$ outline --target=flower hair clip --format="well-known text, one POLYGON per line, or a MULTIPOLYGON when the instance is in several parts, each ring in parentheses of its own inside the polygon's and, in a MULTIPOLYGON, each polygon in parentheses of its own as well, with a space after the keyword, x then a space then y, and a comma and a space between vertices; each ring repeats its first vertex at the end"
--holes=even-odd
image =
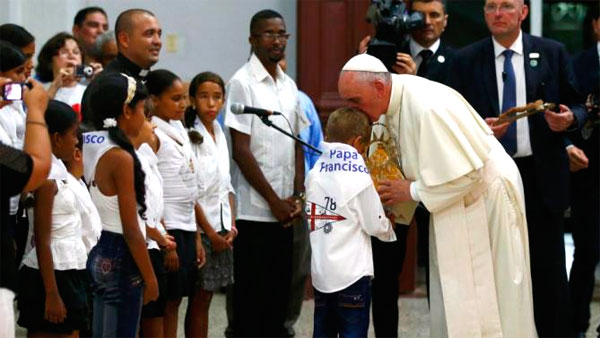
POLYGON ((113 127, 117 127, 117 122, 115 118, 107 118, 103 120, 103 128, 106 129, 113 127))

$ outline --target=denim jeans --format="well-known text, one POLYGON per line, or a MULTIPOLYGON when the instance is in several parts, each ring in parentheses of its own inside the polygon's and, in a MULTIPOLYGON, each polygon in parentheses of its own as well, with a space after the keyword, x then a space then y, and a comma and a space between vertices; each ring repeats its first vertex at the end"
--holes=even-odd
POLYGON ((332 293, 322 293, 315 289, 315 296, 314 329, 313 336, 316 337, 360 337, 367 337, 369 324, 369 316, 371 297, 371 276, 365 276, 345 289, 332 293))
POLYGON ((142 278, 125 241, 122 235, 114 233, 103 231, 98 243, 90 252, 87 263, 87 269, 91 275, 94 294, 93 319, 92 329, 94 337, 136 337, 141 313, 143 290, 142 278))

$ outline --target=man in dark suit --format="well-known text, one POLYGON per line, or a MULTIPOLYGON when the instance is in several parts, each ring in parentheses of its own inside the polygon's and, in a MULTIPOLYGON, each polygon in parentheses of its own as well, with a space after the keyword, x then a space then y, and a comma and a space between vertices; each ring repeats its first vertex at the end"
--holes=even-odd
MULTIPOLYGON (((578 334, 583 336, 588 329, 590 317, 590 304, 593 293, 595 281, 594 273, 600 257, 600 202, 599 133, 598 128, 589 121, 580 132, 571 137, 573 144, 568 147, 571 175, 571 227, 575 248, 569 282, 573 306, 575 325, 578 334)), ((590 8, 591 27, 595 36, 595 42, 593 46, 574 57, 573 62, 576 78, 581 93, 586 95, 593 94, 598 98, 600 94, 600 13, 597 3, 595 8, 590 8)))
POLYGON ((569 179, 567 154, 565 148, 565 132, 581 127, 585 117, 583 106, 566 106, 580 102, 581 98, 576 91, 574 78, 565 47, 554 41, 528 35, 521 31, 521 25, 528 13, 528 7, 520 0, 487 0, 484 7, 485 21, 492 35, 457 52, 451 69, 450 84, 461 93, 486 121, 518 166, 523 181, 529 237, 529 245, 536 327, 540 336, 573 336, 574 332, 565 263, 563 228, 563 213, 568 205, 569 179), (549 110, 520 119, 510 124, 493 125, 500 113, 512 107, 524 105, 538 99, 559 104, 555 112, 549 110))
MULTIPOLYGON (((396 64, 392 66, 392 70, 399 74, 410 74, 420 76, 437 82, 446 83, 449 72, 449 67, 455 52, 440 37, 446 28, 448 17, 445 10, 445 0, 412 0, 411 5, 411 11, 418 11, 423 13, 425 24, 422 28, 412 31, 409 39, 401 44, 396 59, 396 64)), ((408 226, 397 224, 395 230, 398 240, 394 242, 383 242, 376 238, 372 238, 375 277, 372 283, 372 304, 374 329, 376 337, 398 337, 398 277, 402 270, 406 249, 408 226)), ((418 228, 418 248, 420 264, 426 266, 427 276, 427 289, 429 289, 428 259, 429 213, 425 208, 418 208, 415 217, 418 228)), ((359 45, 359 52, 363 53, 367 51, 370 36, 366 36, 359 45)))

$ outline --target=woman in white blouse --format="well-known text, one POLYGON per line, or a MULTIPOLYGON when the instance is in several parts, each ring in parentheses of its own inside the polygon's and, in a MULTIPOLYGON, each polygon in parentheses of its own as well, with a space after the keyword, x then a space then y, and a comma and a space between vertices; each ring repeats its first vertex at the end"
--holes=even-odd
POLYGON ((214 292, 233 283, 233 257, 232 244, 237 232, 235 227, 234 208, 234 191, 231 183, 230 172, 229 153, 225 136, 216 118, 224 102, 224 83, 219 75, 209 72, 203 72, 194 77, 190 84, 189 91, 190 100, 192 104, 185 113, 185 124, 189 131, 193 151, 201 165, 197 173, 199 193, 198 201, 204 211, 210 225, 209 229, 203 229, 205 234, 202 239, 205 252, 206 262, 199 273, 196 291, 192 300, 192 306, 199 309, 200 313, 201 336, 206 337, 208 333, 208 314, 212 296, 214 292))

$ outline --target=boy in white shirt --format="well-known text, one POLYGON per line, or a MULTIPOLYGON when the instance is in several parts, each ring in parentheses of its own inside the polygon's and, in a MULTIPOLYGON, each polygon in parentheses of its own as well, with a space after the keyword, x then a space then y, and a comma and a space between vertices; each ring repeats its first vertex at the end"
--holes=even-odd
POLYGON ((308 220, 312 253, 311 265, 312 281, 315 292, 314 337, 352 336, 367 337, 371 294, 371 281, 374 271, 370 236, 375 236, 383 241, 395 241, 396 237, 391 224, 386 216, 368 170, 361 155, 368 142, 370 134, 370 124, 367 117, 357 110, 349 108, 341 108, 331 114, 326 127, 326 142, 321 145, 322 154, 306 179, 306 199, 305 210, 308 220))

